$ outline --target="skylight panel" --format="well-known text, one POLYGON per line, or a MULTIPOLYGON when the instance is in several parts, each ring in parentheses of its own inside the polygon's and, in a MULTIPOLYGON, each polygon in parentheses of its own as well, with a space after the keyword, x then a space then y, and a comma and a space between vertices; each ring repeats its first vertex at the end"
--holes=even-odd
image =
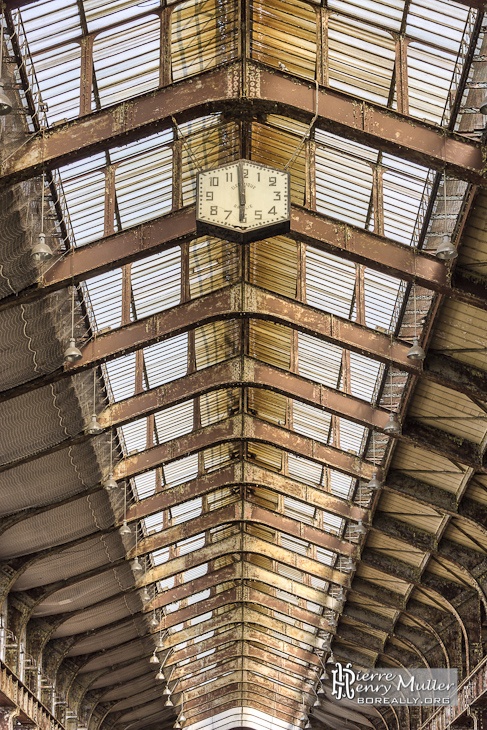
POLYGON ((177 544, 178 551, 180 556, 185 555, 200 549, 205 545, 206 538, 205 537, 205 533, 201 534, 179 542, 177 544))
POLYGON ((308 247, 306 253, 306 296, 307 304, 345 318, 349 318, 355 289, 356 269, 354 264, 331 254, 308 247))
POLYGON ((316 547, 316 560, 321 563, 328 566, 333 566, 335 562, 336 558, 336 553, 326 549, 320 547, 316 547))
POLYGON ((193 401, 191 400, 166 409, 155 414, 155 423, 160 443, 164 443, 188 433, 193 430, 193 401))
POLYGON ((188 606, 197 603, 210 597, 210 593, 211 593, 210 589, 206 589, 206 590, 193 594, 192 595, 188 597, 187 602, 188 606))
POLYGON ((330 492, 347 500, 350 496, 352 489, 353 478, 348 475, 332 470, 330 470, 330 492))
POLYGON ((313 407, 307 404, 293 400, 293 427, 296 432, 302 434, 307 437, 317 440, 323 443, 328 443, 331 420, 331 414, 313 407))
POLYGON ((298 370, 299 374, 330 387, 337 388, 341 369, 342 357, 342 349, 336 345, 323 341, 304 333, 298 332, 298 349, 299 353, 298 366, 298 370))
POLYGON ((109 24, 111 25, 125 20, 129 20, 133 15, 137 15, 146 10, 152 8, 156 9, 160 7, 160 0, 143 0, 142 4, 139 0, 108 0, 104 3, 99 0, 83 0, 88 27, 90 32, 104 27, 109 24))
POLYGON ((181 256, 180 247, 175 247, 166 251, 148 257, 141 261, 135 262, 132 266, 131 278, 133 295, 137 317, 141 318, 177 305, 180 301, 181 291, 181 256))
POLYGON ((173 525, 181 524, 202 514, 202 498, 199 497, 190 501, 171 507, 170 511, 173 525))
POLYGON ((289 453, 288 458, 288 472, 290 477, 302 482, 317 485, 321 483, 321 478, 323 469, 322 465, 310 461, 298 456, 289 453))
POLYGON ((99 96, 102 106, 110 105, 157 88, 159 84, 160 34, 160 20, 155 16, 150 16, 98 33, 95 38, 93 49, 93 61, 99 96), (137 58, 137 63, 133 63, 133 58, 137 58))
POLYGON ((198 475, 198 454, 193 454, 164 465, 163 469, 167 486, 170 487, 192 480, 198 475))
POLYGON ((193 618, 189 621, 191 626, 197 625, 212 618, 213 612, 208 612, 206 613, 201 615, 193 618))
POLYGON ((391 277, 385 274, 370 269, 366 269, 364 275, 365 299, 365 313, 366 325, 371 328, 382 328, 383 331, 390 332, 392 328, 393 318, 396 308, 397 299, 401 286, 400 280, 391 277))
POLYGON ((134 478, 137 494, 138 499, 141 500, 146 498, 150 496, 155 493, 156 479, 156 475, 155 471, 152 471, 139 475, 134 478))
POLYGON ((119 268, 104 273, 89 280, 86 284, 88 291, 92 310, 95 317, 96 325, 98 331, 107 327, 114 328, 120 326, 122 313, 122 270, 119 268))
POLYGON ((306 503, 298 501, 287 496, 284 496, 284 514, 288 516, 308 524, 313 524, 316 511, 315 507, 306 503))
POLYGON ((182 582, 186 583, 201 577, 208 573, 208 564, 204 562, 204 564, 197 566, 186 571, 182 575, 182 582))
POLYGON ((114 403, 127 398, 134 394, 135 377, 135 352, 119 357, 104 364, 104 367, 107 374, 113 396, 114 403))
POLYGON ((187 332, 177 336, 150 346, 144 349, 144 360, 148 383, 150 388, 158 386, 184 376, 187 374, 188 366, 188 337, 187 332))

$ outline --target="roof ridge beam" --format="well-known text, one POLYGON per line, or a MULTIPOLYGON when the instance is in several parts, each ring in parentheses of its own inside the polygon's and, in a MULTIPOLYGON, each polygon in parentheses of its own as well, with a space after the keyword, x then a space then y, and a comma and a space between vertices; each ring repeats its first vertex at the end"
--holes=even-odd
POLYGON ((245 282, 239 282, 99 335, 85 344, 82 349, 82 357, 77 363, 68 363, 49 374, 34 379, 29 382, 0 393, 0 402, 7 400, 77 373, 155 343, 160 342, 208 323, 229 318, 245 318, 262 319, 290 327, 341 347, 393 366, 410 374, 426 378, 441 385, 485 401, 487 390, 487 373, 468 366, 447 356, 429 353, 423 363, 407 359, 410 344, 394 337, 289 298, 277 294, 245 282))
MULTIPOLYGON (((487 305, 487 290, 480 281, 473 286, 471 281, 462 274, 461 268, 456 267, 452 280, 450 269, 430 253, 422 251, 316 211, 293 204, 291 211, 291 228, 289 236, 295 240, 305 242, 319 250, 326 251, 402 280, 406 280, 454 299, 485 309, 487 305)), ((97 240, 75 249, 62 256, 42 274, 38 283, 14 295, 3 298, 0 302, 0 310, 21 304, 98 275, 114 268, 140 260, 147 256, 175 247, 196 237, 195 206, 191 205, 97 240)))
POLYGON ((244 99, 241 91, 235 92, 234 75, 242 72, 239 60, 196 75, 65 123, 48 130, 40 137, 34 137, 6 159, 2 165, 3 184, 11 184, 41 173, 45 169, 52 169, 110 148, 147 136, 170 126, 171 117, 176 116, 181 121, 218 111, 227 111, 239 116, 250 106, 254 114, 268 110, 270 104, 280 106, 280 113, 309 124, 318 105, 318 125, 334 133, 423 165, 480 185, 485 185, 481 144, 452 131, 379 105, 359 99, 330 87, 320 87, 317 100, 315 84, 248 59, 246 73, 251 80, 249 97, 244 99))

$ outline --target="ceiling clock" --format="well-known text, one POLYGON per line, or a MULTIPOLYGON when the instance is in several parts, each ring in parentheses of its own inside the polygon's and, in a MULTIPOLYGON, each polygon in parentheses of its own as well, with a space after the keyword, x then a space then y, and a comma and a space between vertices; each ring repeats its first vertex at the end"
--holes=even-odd
POLYGON ((233 163, 198 173, 197 182, 196 217, 198 235, 208 234, 239 243, 245 243, 260 240, 266 237, 285 233, 290 230, 290 176, 288 172, 243 159, 233 163))

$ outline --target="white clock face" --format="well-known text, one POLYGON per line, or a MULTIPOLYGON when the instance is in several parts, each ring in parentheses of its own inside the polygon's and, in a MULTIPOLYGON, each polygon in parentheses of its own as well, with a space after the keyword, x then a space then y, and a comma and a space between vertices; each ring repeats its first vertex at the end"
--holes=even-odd
POLYGON ((198 173, 197 188, 197 208, 196 215, 200 231, 205 231, 205 225, 217 230, 221 228, 223 233, 233 231, 244 235, 240 240, 255 240, 259 238, 259 231, 264 237, 269 229, 270 235, 275 235, 279 226, 284 225, 282 232, 289 230, 290 208, 290 186, 289 173, 246 160, 241 160, 235 163, 198 173), (248 231, 251 236, 245 235, 248 231))

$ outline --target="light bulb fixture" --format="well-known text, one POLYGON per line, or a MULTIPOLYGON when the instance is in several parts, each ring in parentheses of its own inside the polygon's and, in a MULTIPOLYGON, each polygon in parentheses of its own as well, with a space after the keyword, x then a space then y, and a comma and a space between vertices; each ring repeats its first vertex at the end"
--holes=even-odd
POLYGON ((444 233, 436 252, 436 257, 444 261, 449 261, 454 259, 458 256, 458 252, 451 240, 451 236, 448 232, 447 217, 447 213, 446 184, 447 180, 446 175, 446 168, 443 177, 444 216, 444 233))
POLYGON ((75 303, 75 286, 72 286, 71 320, 71 332, 70 343, 64 354, 64 362, 77 362, 82 358, 82 354, 80 350, 76 345, 74 334, 74 325, 75 303))
POLYGON ((104 481, 103 486, 107 491, 111 491, 118 488, 118 484, 115 480, 113 474, 113 427, 110 430, 110 469, 108 478, 104 481))
POLYGON ((85 431, 86 435, 98 435, 103 431, 103 427, 98 423, 96 415, 96 366, 93 370, 93 411, 90 422, 85 431))
POLYGON ((322 684, 320 683, 317 690, 317 695, 320 696, 325 696, 325 690, 322 684))
POLYGON ((131 534, 131 529, 127 522, 127 521, 126 517, 125 519, 124 517, 122 525, 119 529, 119 534, 123 536, 123 535, 127 535, 131 534))
POLYGON ((141 592, 140 597, 143 602, 145 603, 149 602, 151 597, 147 588, 145 585, 141 592))
POLYGON ((342 570, 346 572, 353 570, 355 564, 354 563, 351 557, 348 557, 340 563, 340 570, 342 570))
POLYGON ((158 672, 155 677, 156 680, 165 680, 165 677, 164 677, 162 664, 161 664, 158 672))
POLYGON ((151 628, 157 628, 159 625, 159 621, 154 613, 150 621, 150 624, 151 628))
POLYGON ((179 717, 179 721, 182 723, 184 723, 186 720, 186 718, 183 712, 182 711, 179 717))
POLYGON ((46 237, 44 231, 44 211, 45 189, 45 173, 43 172, 42 178, 41 201, 41 208, 40 212, 41 220, 41 232, 40 230, 38 241, 32 249, 31 254, 33 261, 37 263, 42 263, 51 259, 53 255, 50 247, 46 243, 46 237))
POLYGON ((115 480, 112 472, 110 472, 108 478, 104 481, 103 486, 107 491, 111 491, 116 489, 118 488, 118 484, 115 480))
POLYGON ((390 410, 389 419, 384 428, 385 433, 389 435, 399 435, 401 432, 401 426, 398 419, 396 414, 393 409, 393 387, 392 368, 390 368, 390 410))
POLYGON ((168 686, 166 686, 162 692, 163 696, 170 696, 171 694, 171 692, 168 686))
POLYGON ((182 727, 179 721, 177 719, 173 726, 174 728, 174 730, 181 730, 181 726, 182 727))
POLYGON ((304 727, 305 727, 305 730, 309 730, 310 727, 311 729, 311 724, 309 720, 310 719, 308 719, 304 727))
POLYGON ((375 491, 379 490, 382 486, 382 484, 378 477, 378 472, 379 471, 375 470, 371 479, 368 483, 367 486, 370 490, 375 491))
POLYGON ((6 116, 12 112, 12 104, 9 96, 5 93, 4 86, 5 82, 2 77, 3 65, 3 43, 4 33, 3 10, 3 1, 1 5, 0 32, 0 116, 6 116))
POLYGON ((336 663, 333 651, 332 652, 331 650, 330 655, 326 661, 326 664, 334 664, 336 663))
POLYGON ((143 566, 140 564, 138 556, 136 556, 133 561, 132 563, 132 567, 133 571, 139 573, 144 571, 143 566))
POLYGON ((159 662, 159 660, 155 649, 149 660, 149 663, 154 664, 158 664, 159 662))
POLYGON ((397 418, 397 416, 394 412, 390 412, 389 419, 384 427, 384 431, 389 435, 397 435, 401 433, 401 426, 397 418))
POLYGON ((103 430, 102 426, 98 423, 97 418, 95 413, 92 413, 91 420, 87 427, 86 426, 85 433, 88 435, 96 435, 100 434, 103 430))
MULTIPOLYGON (((34 262, 38 263, 42 263, 47 261, 51 259, 53 255, 51 248, 46 243, 46 236, 42 231, 39 235, 38 242, 34 246, 31 252, 31 256, 34 262)), ((1 97, 0 99, 0 107, 1 105, 1 97)))
POLYGON ((414 331, 413 344, 407 354, 407 358, 414 361, 421 361, 425 359, 426 355, 423 349, 419 343, 419 339, 417 331, 417 314, 416 291, 416 285, 414 282, 413 289, 413 296, 414 318, 414 331))
POLYGON ((313 702, 313 707, 317 707, 320 706, 320 700, 318 696, 315 699, 314 704, 313 702))
POLYGON ((172 707, 174 706, 170 696, 169 696, 164 704, 165 707, 172 707))
MULTIPOLYGON (((363 523, 362 518, 359 518, 358 523, 354 526, 353 530, 355 535, 360 536, 366 534, 367 530, 363 523)), ((375 477, 375 472, 374 475, 375 477)))

